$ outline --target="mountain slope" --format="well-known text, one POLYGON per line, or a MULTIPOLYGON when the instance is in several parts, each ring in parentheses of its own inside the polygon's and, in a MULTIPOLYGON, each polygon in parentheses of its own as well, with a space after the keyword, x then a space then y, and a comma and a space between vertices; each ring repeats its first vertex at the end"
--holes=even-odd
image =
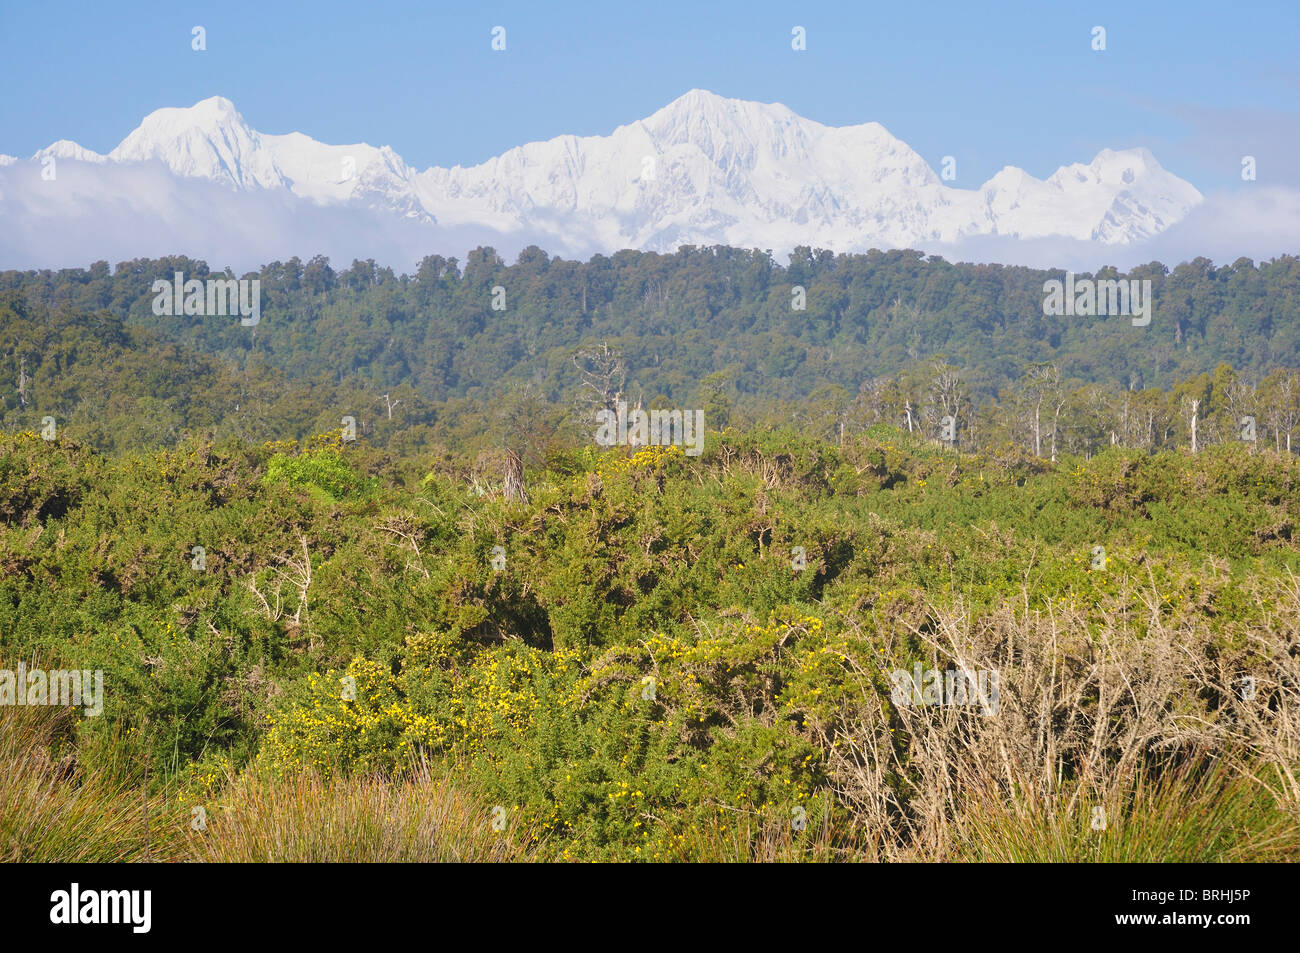
MULTIPOLYGON (((976 189, 951 188, 920 155, 877 123, 833 128, 799 116, 783 105, 738 101, 694 89, 652 115, 597 137, 566 136, 519 146, 477 166, 412 170, 392 149, 365 144, 327 145, 299 133, 272 135, 252 130, 229 100, 214 96, 188 108, 159 108, 105 157, 63 139, 32 157, 100 165, 104 172, 98 183, 120 206, 138 204, 115 171, 153 161, 181 180, 204 180, 244 193, 276 192, 319 206, 362 208, 421 225, 487 230, 506 239, 533 240, 559 252, 613 251, 625 247, 666 251, 684 244, 724 244, 782 249, 804 244, 844 251, 957 241, 974 235, 1022 239, 1059 236, 1116 246, 1144 241, 1182 219, 1203 198, 1193 186, 1165 171, 1147 149, 1105 150, 1089 163, 1065 166, 1044 181, 1010 166, 976 189)), ((28 215, 40 220, 43 210, 28 208, 28 215)))

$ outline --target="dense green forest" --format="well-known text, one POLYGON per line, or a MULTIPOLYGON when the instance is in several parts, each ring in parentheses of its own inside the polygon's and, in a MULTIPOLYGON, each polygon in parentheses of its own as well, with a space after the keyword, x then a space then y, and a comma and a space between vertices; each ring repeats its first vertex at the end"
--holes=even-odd
POLYGON ((10 859, 1247 860, 1300 859, 1300 464, 1292 451, 1300 416, 1296 260, 1138 269, 1156 285, 1155 320, 1144 329, 1117 318, 1054 323, 1041 315, 1042 272, 947 263, 908 252, 845 257, 801 251, 786 269, 755 252, 688 248, 674 256, 628 253, 578 264, 527 251, 510 267, 481 249, 466 264, 427 258, 410 278, 362 262, 336 274, 323 259, 262 269, 262 322, 153 315, 151 281, 206 269, 184 259, 0 276, 0 663, 104 671, 103 714, 0 705, 0 855, 10 859), (707 437, 699 457, 674 446, 596 446, 589 413, 614 401, 704 409, 707 437), (996 708, 899 695, 898 674, 996 672, 996 708), (809 307, 791 313, 791 286, 803 282, 809 307))
POLYGON ((297 439, 338 426, 350 414, 372 442, 408 447, 525 442, 538 463, 551 434, 569 425, 592 363, 574 359, 606 344, 612 356, 601 390, 645 405, 703 408, 709 428, 793 425, 831 440, 881 422, 939 437, 942 416, 956 418, 956 443, 969 450, 1008 442, 1042 453, 1091 453, 1111 444, 1150 450, 1191 444, 1194 415, 1199 446, 1235 438, 1245 415, 1257 418, 1258 439, 1284 449, 1300 418, 1300 386, 1290 368, 1300 367, 1300 261, 1288 256, 1257 266, 1245 259, 1218 269, 1204 258, 1169 269, 1155 262, 1127 275, 1152 281, 1156 309, 1150 327, 1133 327, 1126 318, 1044 317, 1042 284, 1061 272, 952 263, 911 251, 839 256, 800 248, 785 268, 757 251, 688 247, 671 256, 629 251, 583 263, 551 258, 533 247, 508 266, 489 248, 472 251, 463 270, 454 259, 426 258, 409 277, 364 261, 336 273, 324 258, 267 265, 259 274, 262 320, 250 329, 233 318, 154 315, 151 282, 174 275, 208 276, 206 263, 177 258, 60 271, 0 273, 0 393, 5 427, 33 427, 48 413, 85 443, 110 451, 173 444, 187 429, 254 440, 297 439), (793 309, 793 287, 804 288, 805 310, 793 309))
MULTIPOLYGON (((1069 381, 1167 389, 1175 382, 1225 363, 1241 369, 1300 363, 1300 261, 1290 255, 1258 266, 1245 259, 1221 268, 1202 258, 1170 269, 1156 262, 1133 270, 1127 277, 1151 280, 1156 304, 1153 325, 1135 329, 1122 319, 1047 318, 1043 313, 1043 283, 1063 273, 993 265, 954 264, 908 250, 845 256, 799 248, 785 268, 757 250, 683 247, 675 256, 629 251, 581 262, 550 258, 538 248, 526 249, 511 266, 486 247, 471 252, 462 271, 456 259, 425 258, 413 275, 398 276, 368 260, 336 273, 325 258, 269 264, 259 272, 264 320, 255 330, 233 322, 152 315, 150 283, 179 271, 189 278, 209 275, 206 263, 180 258, 93 265, 89 270, 0 273, 0 291, 11 290, 51 313, 109 313, 130 324, 158 331, 162 339, 237 362, 256 353, 292 377, 359 378, 375 388, 408 384, 430 400, 488 396, 528 382, 556 401, 567 385, 568 353, 585 339, 617 342, 627 356, 631 388, 648 401, 660 393, 678 404, 690 399, 699 381, 716 372, 741 400, 795 399, 832 385, 856 393, 863 381, 942 355, 969 374, 976 397, 992 397, 1019 377, 1022 364, 1059 361, 1069 381), (794 310, 792 287, 805 288, 805 310, 794 310), (493 288, 504 289, 494 308, 493 288)), ((1117 277, 1110 268, 1095 277, 1117 277)))

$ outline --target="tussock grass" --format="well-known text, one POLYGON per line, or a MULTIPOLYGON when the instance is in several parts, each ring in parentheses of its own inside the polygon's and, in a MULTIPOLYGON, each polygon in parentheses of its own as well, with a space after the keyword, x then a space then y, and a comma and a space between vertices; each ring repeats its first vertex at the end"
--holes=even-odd
POLYGON ((78 765, 73 734, 77 713, 60 708, 0 706, 0 862, 473 862, 529 860, 535 852, 528 833, 514 829, 508 814, 505 831, 493 830, 490 803, 466 795, 450 778, 422 765, 400 778, 369 775, 326 780, 306 774, 282 778, 247 774, 231 779, 219 802, 205 806, 204 830, 196 830, 193 806, 162 790, 146 796, 143 782, 124 773, 86 772, 78 765))
POLYGON ((514 829, 507 812, 505 830, 493 830, 492 804, 463 792, 446 776, 423 764, 403 776, 361 775, 326 779, 307 773, 283 777, 248 773, 232 780, 220 801, 209 810, 205 830, 189 832, 188 849, 192 859, 210 862, 493 862, 530 860, 529 832, 514 829))
POLYGON ((143 786, 103 771, 84 771, 78 763, 70 736, 77 717, 74 710, 60 708, 0 706, 0 860, 7 862, 113 862, 179 859, 183 840, 180 813, 162 794, 145 795, 143 786))
POLYGON ((661 854, 658 860, 715 863, 767 863, 826 862, 856 858, 856 854, 844 852, 836 842, 835 826, 827 815, 807 814, 802 820, 805 829, 796 831, 794 819, 763 817, 748 812, 742 824, 732 826, 703 826, 690 828, 680 839, 661 854))
POLYGON ((1049 800, 1030 798, 974 798, 955 824, 953 860, 977 862, 1228 863, 1300 860, 1300 820, 1249 777, 1237 775, 1220 762, 1202 763, 1173 768, 1161 774, 1143 770, 1109 791, 1088 790, 1084 785, 1049 800))

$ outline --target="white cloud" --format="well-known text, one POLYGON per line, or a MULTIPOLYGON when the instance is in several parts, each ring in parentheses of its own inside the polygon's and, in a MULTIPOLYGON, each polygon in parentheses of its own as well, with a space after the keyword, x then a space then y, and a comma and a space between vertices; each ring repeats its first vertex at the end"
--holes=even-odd
POLYGON ((1111 245, 1060 238, 1020 240, 997 237, 978 237, 954 244, 925 244, 922 249, 952 261, 974 261, 1091 272, 1110 264, 1123 270, 1157 260, 1169 267, 1203 256, 1218 265, 1231 264, 1243 256, 1258 262, 1285 254, 1300 255, 1300 188, 1278 186, 1242 189, 1210 195, 1179 222, 1147 241, 1123 245, 1111 245))
POLYGON ((229 266, 242 273, 272 261, 326 254, 336 267, 349 265, 354 258, 373 259, 401 271, 412 271, 422 256, 433 253, 459 256, 479 244, 492 244, 496 233, 473 228, 444 229, 403 221, 387 213, 346 206, 320 206, 282 191, 237 192, 206 180, 180 179, 155 162, 106 167, 67 160, 58 162, 55 181, 43 181, 39 164, 19 161, 0 170, 0 268, 81 268, 98 259, 114 264, 128 259, 182 254, 206 261, 213 269, 229 266))
MULTIPOLYGON (((423 256, 435 253, 464 259, 467 250, 489 244, 509 260, 530 243, 565 257, 588 256, 597 248, 568 244, 562 233, 501 232, 474 226, 443 227, 399 219, 388 212, 353 206, 321 206, 281 190, 234 191, 213 182, 178 178, 157 162, 108 167, 61 159, 54 182, 43 181, 39 164, 21 160, 0 169, 0 268, 79 268, 101 258, 112 263, 135 258, 183 254, 205 260, 213 268, 233 267, 240 274, 272 261, 326 254, 336 267, 346 267, 355 258, 374 260, 409 273, 423 256)), ((918 248, 954 261, 977 261, 1091 272, 1106 264, 1124 269, 1158 259, 1170 267, 1201 255, 1226 265, 1243 256, 1259 261, 1287 253, 1300 255, 1300 188, 1247 187, 1211 195, 1180 222, 1148 241, 1124 245, 1055 238, 1023 240, 984 235, 954 244, 920 243, 918 248)), ((791 246, 805 242, 792 232, 791 246)), ((789 249, 775 248, 779 258, 789 249)))

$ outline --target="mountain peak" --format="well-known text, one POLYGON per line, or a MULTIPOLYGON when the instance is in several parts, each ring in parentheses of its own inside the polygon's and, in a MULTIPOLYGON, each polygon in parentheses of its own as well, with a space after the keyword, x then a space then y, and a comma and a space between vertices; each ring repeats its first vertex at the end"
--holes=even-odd
POLYGON ((663 116, 680 116, 684 114, 692 114, 714 118, 748 116, 768 114, 794 115, 787 107, 778 103, 763 103, 726 97, 702 88, 693 88, 655 112, 648 120, 663 116))
POLYGON ((248 128, 232 102, 222 96, 214 96, 202 100, 189 107, 166 107, 155 110, 145 117, 136 131, 145 130, 156 136, 170 136, 194 127, 214 132, 223 128, 234 127, 248 128))
POLYGON ((1164 170, 1146 148, 1102 149, 1090 162, 1063 166, 1045 181, 1008 165, 980 188, 960 189, 945 183, 922 157, 877 122, 832 127, 800 116, 783 104, 734 99, 694 87, 644 119, 619 127, 609 136, 566 136, 522 145, 474 167, 413 171, 388 147, 322 144, 301 133, 267 135, 250 128, 229 99, 215 95, 183 108, 162 108, 150 113, 105 160, 71 142, 54 143, 48 154, 103 163, 160 162, 180 179, 206 179, 243 191, 277 189, 320 206, 356 206, 451 230, 461 228, 499 235, 502 246, 523 235, 568 255, 631 248, 670 252, 682 244, 787 248, 803 244, 844 251, 958 241, 974 235, 999 235, 1022 239, 1058 236, 1118 245, 1150 238, 1184 217, 1203 198, 1190 184, 1164 170))
POLYGON ((197 119, 201 120, 210 119, 218 122, 235 121, 244 121, 231 100, 221 96, 212 96, 195 103, 188 111, 197 119))
POLYGON ((731 99, 702 88, 692 88, 666 105, 664 109, 685 108, 717 108, 742 102, 743 101, 731 99))
POLYGON ((791 144, 798 153, 806 149, 804 126, 813 126, 781 104, 768 104, 727 98, 704 89, 692 89, 637 124, 649 134, 655 146, 661 151, 684 147, 695 147, 716 167, 750 169, 765 156, 781 153, 791 144))
POLYGON ((107 161, 106 157, 86 148, 71 140, 65 139, 60 139, 36 153, 32 158, 41 159, 50 156, 60 159, 70 159, 80 161, 100 163, 107 161))
POLYGON ((205 178, 242 188, 272 188, 286 185, 269 153, 262 148, 261 135, 248 127, 230 100, 215 95, 188 107, 166 107, 154 111, 109 154, 112 161, 160 161, 181 176, 205 178))

